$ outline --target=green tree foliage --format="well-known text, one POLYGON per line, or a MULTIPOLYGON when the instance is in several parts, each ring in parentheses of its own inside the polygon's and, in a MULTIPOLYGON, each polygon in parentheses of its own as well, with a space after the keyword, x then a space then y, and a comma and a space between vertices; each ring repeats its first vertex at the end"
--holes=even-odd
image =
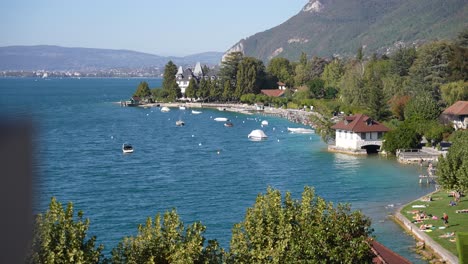
POLYGON ((333 61, 326 65, 322 74, 321 77, 324 81, 325 88, 326 87, 332 87, 336 89, 338 89, 339 88, 341 79, 344 73, 344 65, 342 61, 338 59, 334 59, 333 61))
POLYGON ((138 226, 138 235, 124 238, 112 252, 112 263, 210 263, 209 261, 204 261, 206 258, 214 260, 211 263, 221 263, 224 252, 219 246, 216 241, 211 241, 205 250, 203 246, 205 238, 203 237, 206 227, 200 223, 196 222, 186 227, 180 219, 176 211, 174 210, 165 213, 162 220, 160 214, 156 215, 154 222, 149 217, 144 225, 138 226))
POLYGON ((368 98, 368 90, 366 90, 366 86, 364 84, 364 72, 359 62, 350 62, 346 67, 345 73, 341 79, 340 90, 341 98, 345 104, 358 107, 366 105, 368 98))
POLYGON ((209 100, 212 101, 217 101, 221 100, 223 91, 220 87, 220 82, 217 80, 211 80, 213 81, 209 82, 209 100))
POLYGON ((88 237, 87 234, 89 223, 89 219, 83 219, 83 212, 79 211, 75 220, 73 204, 69 202, 66 209, 53 197, 45 214, 38 214, 35 221, 34 235, 32 243, 32 253, 28 258, 28 262, 33 263, 98 263, 102 257, 101 253, 103 249, 102 245, 95 247, 96 236, 88 237))
POLYGON ((234 90, 236 86, 237 73, 238 71, 239 64, 243 58, 243 53, 241 52, 231 52, 233 53, 229 53, 221 63, 221 66, 219 74, 220 78, 224 81, 228 80, 230 82, 231 90, 234 90))
POLYGON ((284 83, 289 87, 291 87, 294 83, 292 66, 289 60, 279 57, 277 57, 272 59, 269 63, 266 71, 270 74, 275 77, 277 81, 280 81, 284 83))
POLYGON ((351 211, 350 206, 341 204, 334 206, 315 195, 313 188, 305 187, 300 201, 292 199, 289 191, 282 200, 280 191, 268 188, 266 195, 258 195, 254 206, 248 209, 244 221, 235 225, 232 232, 229 260, 233 263, 369 263, 372 259, 372 255, 368 241, 371 233, 370 220, 358 211, 351 211))
POLYGON ((445 189, 450 190, 458 190, 464 192, 468 192, 468 131, 456 131, 451 139, 452 145, 450 148, 446 157, 441 157, 437 169, 438 181, 445 189))
POLYGON ((391 65, 391 69, 392 73, 401 76, 406 76, 409 74, 409 70, 413 63, 416 58, 416 50, 413 46, 409 48, 401 48, 394 53, 391 57, 390 59, 391 65))
POLYGON ((249 93, 253 93, 257 94, 260 92, 261 86, 264 82, 265 78, 265 68, 262 61, 259 60, 252 57, 244 57, 240 62, 238 66, 237 76, 236 83, 236 89, 234 94, 235 98, 240 98, 244 94, 249 93))
POLYGON ((468 82, 460 80, 460 81, 448 83, 443 85, 442 86, 441 88, 442 98, 449 106, 453 104, 458 101, 464 101, 468 100, 468 82))
POLYGON ((135 91, 134 96, 137 96, 141 98, 145 98, 151 96, 151 92, 148 83, 144 81, 142 81, 138 86, 136 92, 135 91))
POLYGON ((403 96, 399 96, 395 95, 397 96, 392 97, 389 102, 391 110, 391 111, 394 117, 401 121, 405 120, 404 119, 404 110, 411 97, 407 95, 403 96))
POLYGON ((405 119, 420 120, 434 120, 438 118, 440 114, 440 109, 437 103, 431 95, 431 94, 427 92, 425 93, 421 93, 411 99, 406 106, 404 112, 405 119))
POLYGON ((185 97, 190 98, 196 98, 197 96, 198 89, 198 85, 196 80, 195 78, 191 78, 188 86, 185 90, 185 97))
POLYGON ((209 97, 210 89, 210 82, 209 80, 201 79, 196 95, 200 98, 202 98, 203 101, 209 97))
POLYGON ((256 102, 256 95, 252 93, 248 93, 250 94, 245 94, 241 96, 240 100, 242 103, 253 104, 256 102))
POLYGON ((464 48, 468 48, 468 27, 467 27, 459 33, 456 40, 455 39, 455 44, 459 46, 464 48))
POLYGON ((454 54, 453 48, 449 43, 443 42, 433 42, 425 45, 420 48, 417 53, 417 57, 410 69, 409 74, 410 78, 409 89, 414 92, 430 92, 436 100, 440 99, 440 86, 448 81, 448 79, 451 74, 449 63, 454 54))
POLYGON ((365 69, 364 78, 364 82, 365 90, 368 91, 367 107, 369 111, 370 116, 375 119, 380 120, 387 116, 389 114, 387 101, 389 100, 391 95, 385 96, 384 91, 384 83, 383 79, 390 73, 390 62, 386 60, 378 60, 374 59, 367 63, 365 69))
POLYGON ((382 148, 387 151, 391 153, 395 154, 397 149, 409 149, 416 148, 420 141, 420 137, 416 130, 411 122, 405 120, 397 129, 387 132, 384 136, 384 140, 382 148))
POLYGON ((171 61, 170 61, 166 64, 163 76, 163 81, 162 88, 166 91, 167 97, 169 100, 174 101, 182 96, 181 93, 180 89, 176 82, 176 78, 175 76, 177 72, 177 66, 171 61))
POLYGON ((322 79, 316 78, 314 79, 313 79, 307 83, 307 86, 309 89, 310 94, 312 98, 324 98, 326 90, 325 89, 324 82, 322 79))

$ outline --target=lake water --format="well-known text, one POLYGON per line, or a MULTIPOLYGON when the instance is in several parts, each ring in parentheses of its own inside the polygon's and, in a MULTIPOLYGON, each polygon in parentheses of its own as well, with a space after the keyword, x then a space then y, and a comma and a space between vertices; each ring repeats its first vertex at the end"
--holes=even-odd
MULTIPOLYGON (((305 185, 313 186, 317 194, 332 202, 350 202, 354 209, 360 209, 373 220, 374 234, 380 242, 415 263, 424 263, 411 249, 415 242, 387 217, 399 206, 432 191, 434 187, 418 184, 418 167, 399 165, 396 161, 376 157, 358 157, 326 152, 326 146, 317 135, 287 134, 287 128, 300 126, 283 119, 202 109, 202 114, 192 115, 190 110, 171 109, 168 113, 161 112, 159 108, 140 108, 122 107, 114 103, 130 97, 142 79, 52 79, 0 78, 0 113, 12 116, 32 116, 36 126, 36 168, 38 173, 35 211, 44 212, 53 195, 64 204, 71 200, 91 221, 89 234, 96 235, 99 243, 104 243, 106 255, 125 236, 136 234, 138 224, 144 223, 147 217, 175 208, 186 225, 200 220, 207 228, 206 239, 218 239, 223 247, 228 248, 232 225, 243 220, 247 208, 253 205, 257 194, 265 192, 268 186, 292 193, 298 199, 305 185), (269 126, 262 128, 269 137, 265 142, 248 141, 247 136, 253 129, 258 129, 262 119, 268 120, 269 126), (222 122, 213 121, 214 117, 227 117, 235 124, 233 128, 224 127, 222 122), (136 151, 132 154, 122 154, 121 147, 124 142, 131 143, 136 151), (187 124, 183 127, 177 127, 174 122, 181 118, 187 124)), ((153 87, 159 87, 162 79, 144 79, 153 87)))

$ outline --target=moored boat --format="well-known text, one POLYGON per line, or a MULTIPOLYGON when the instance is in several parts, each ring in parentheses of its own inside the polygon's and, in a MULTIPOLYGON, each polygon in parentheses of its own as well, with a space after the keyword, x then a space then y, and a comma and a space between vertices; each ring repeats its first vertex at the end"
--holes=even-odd
POLYGON ((268 137, 262 130, 258 129, 254 130, 248 135, 248 138, 255 141, 266 140, 268 137))
POLYGON ((169 112, 170 110, 168 107, 164 106, 161 108, 161 112, 169 112))
POLYGON ((122 145, 122 149, 123 153, 133 153, 134 150, 133 149, 132 145, 127 143, 125 143, 122 145))
POLYGON ((228 118, 220 117, 218 117, 213 119, 216 121, 221 122, 227 122, 228 120, 228 118))
POLYGON ((263 120, 261 123, 261 125, 266 126, 269 124, 267 120, 263 120))
POLYGON ((292 133, 309 134, 313 134, 314 132, 314 130, 313 129, 301 128, 289 128, 288 126, 287 130, 292 133))
POLYGON ((203 113, 200 111, 192 110, 192 112, 190 113, 195 114, 199 114, 203 113))
POLYGON ((185 125, 184 121, 180 120, 179 120, 177 121, 176 122, 176 126, 184 126, 185 125))
POLYGON ((223 125, 226 127, 233 127, 234 126, 232 122, 227 122, 223 125))

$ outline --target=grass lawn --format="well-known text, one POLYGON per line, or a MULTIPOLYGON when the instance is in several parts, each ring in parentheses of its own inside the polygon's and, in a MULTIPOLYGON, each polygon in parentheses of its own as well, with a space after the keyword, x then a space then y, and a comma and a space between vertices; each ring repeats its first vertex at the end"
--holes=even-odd
POLYGON ((414 221, 412 211, 418 210, 422 211, 428 215, 436 216, 437 220, 432 219, 423 221, 423 222, 414 224, 418 227, 422 224, 432 224, 433 226, 432 231, 425 233, 435 241, 458 257, 458 254, 456 246, 456 242, 450 241, 455 239, 456 236, 443 238, 438 236, 453 232, 457 233, 460 232, 468 232, 468 213, 456 213, 456 210, 468 209, 468 197, 462 197, 459 203, 453 207, 448 204, 455 198, 449 196, 448 191, 440 191, 433 194, 431 199, 434 201, 426 202, 418 200, 409 204, 402 209, 401 212, 409 221, 414 221), (444 221, 441 219, 444 212, 449 216, 448 220, 449 224, 445 229, 439 229, 439 227, 444 227, 444 221), (425 208, 413 208, 412 205, 425 205, 425 208))

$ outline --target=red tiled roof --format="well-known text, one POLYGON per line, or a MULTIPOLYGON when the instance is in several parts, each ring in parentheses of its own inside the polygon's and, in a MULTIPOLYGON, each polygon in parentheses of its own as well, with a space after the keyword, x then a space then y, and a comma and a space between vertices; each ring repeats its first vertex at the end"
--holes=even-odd
POLYGON ((387 248, 378 242, 374 240, 371 242, 371 246, 374 252, 378 256, 374 258, 372 262, 378 264, 378 263, 397 264, 408 264, 412 263, 410 261, 387 248))
POLYGON ((443 113, 443 114, 452 115, 468 115, 468 101, 458 101, 446 109, 443 113))
POLYGON ((285 86, 285 83, 281 82, 277 82, 278 85, 281 86, 285 86))
POLYGON ((283 95, 285 91, 284 90, 276 89, 264 89, 260 91, 262 92, 260 93, 262 93, 268 96, 275 97, 279 97, 283 95))
POLYGON ((343 130, 350 131, 358 133, 363 132, 386 132, 390 130, 390 129, 376 121, 371 119, 367 116, 362 114, 356 114, 358 115, 344 117, 346 118, 333 126, 332 125, 332 129, 338 130, 343 130))

